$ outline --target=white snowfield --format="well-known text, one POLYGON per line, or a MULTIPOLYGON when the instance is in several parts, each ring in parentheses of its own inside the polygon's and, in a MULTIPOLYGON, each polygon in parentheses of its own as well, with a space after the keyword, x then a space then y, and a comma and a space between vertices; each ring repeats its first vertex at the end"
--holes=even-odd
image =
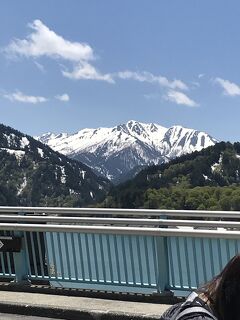
POLYGON ((57 134, 51 133, 47 133, 35 138, 48 145, 54 150, 69 156, 73 157, 84 154, 84 159, 80 160, 93 168, 99 168, 99 172, 104 174, 111 177, 112 173, 107 170, 103 170, 104 162, 115 159, 116 163, 115 167, 119 174, 124 172, 123 168, 124 164, 117 166, 117 157, 119 161, 119 154, 121 154, 121 162, 125 161, 128 169, 131 169, 137 165, 156 164, 167 161, 172 158, 195 151, 199 151, 203 148, 214 145, 217 141, 206 133, 178 126, 167 128, 154 123, 147 124, 131 120, 125 124, 121 124, 111 128, 85 129, 73 134, 63 133, 57 134), (96 162, 92 163, 93 159, 88 161, 89 154, 95 157, 101 158, 101 163, 96 162), (125 158, 123 152, 127 152, 125 158))

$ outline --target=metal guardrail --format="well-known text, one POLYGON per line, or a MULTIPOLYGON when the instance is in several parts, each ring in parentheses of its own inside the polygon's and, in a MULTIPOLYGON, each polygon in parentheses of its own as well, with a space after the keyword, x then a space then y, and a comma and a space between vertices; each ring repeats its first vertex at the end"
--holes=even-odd
POLYGON ((218 211, 196 210, 185 210, 147 209, 126 209, 92 208, 83 208, 47 207, 8 207, 0 206, 0 213, 13 213, 17 214, 21 213, 26 214, 51 214, 55 214, 59 216, 64 215, 90 215, 97 216, 101 215, 120 216, 151 216, 184 217, 201 217, 203 218, 208 217, 217 218, 215 219, 224 218, 235 218, 240 219, 240 211, 218 211))
MULTIPOLYGON (((102 209, 37 208, 0 207, 0 234, 21 236, 23 240, 23 246, 21 252, 8 253, 0 252, 0 277, 14 279, 18 282, 25 280, 49 281, 52 286, 102 290, 150 293, 157 292, 163 294, 168 290, 172 290, 179 295, 183 291, 189 291, 210 279, 219 272, 228 260, 240 250, 240 222, 230 221, 216 221, 223 217, 226 218, 226 212, 214 213, 215 221, 166 219, 168 216, 185 217, 185 211, 147 210, 141 210, 139 214, 137 210, 106 210, 108 217, 118 215, 131 216, 135 218, 103 218, 98 216, 107 214, 102 209), (81 217, 86 214, 98 217, 81 217), (36 215, 44 212, 46 215, 36 215)), ((204 211, 191 211, 194 218, 204 211)), ((213 212, 204 212, 204 217, 213 217, 213 212)), ((229 216, 237 218, 240 214, 231 212, 229 216)))

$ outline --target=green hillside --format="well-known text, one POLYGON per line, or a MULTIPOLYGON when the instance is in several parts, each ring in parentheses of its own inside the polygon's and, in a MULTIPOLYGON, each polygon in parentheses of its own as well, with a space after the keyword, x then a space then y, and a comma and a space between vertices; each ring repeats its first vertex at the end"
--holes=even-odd
POLYGON ((142 171, 133 179, 111 189, 102 206, 109 207, 136 208, 190 209, 229 210, 240 210, 240 143, 229 143, 222 142, 207 148, 199 152, 195 152, 175 159, 168 163, 157 166, 153 166, 142 171))

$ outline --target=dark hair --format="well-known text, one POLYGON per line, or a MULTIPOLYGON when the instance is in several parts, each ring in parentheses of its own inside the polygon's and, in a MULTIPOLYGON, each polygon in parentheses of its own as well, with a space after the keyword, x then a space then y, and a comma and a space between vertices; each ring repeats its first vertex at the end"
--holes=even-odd
POLYGON ((199 289, 199 292, 202 292, 209 302, 212 309, 218 319, 219 320, 235 320, 240 319, 240 253, 232 258, 221 272, 221 273, 214 278, 199 289))

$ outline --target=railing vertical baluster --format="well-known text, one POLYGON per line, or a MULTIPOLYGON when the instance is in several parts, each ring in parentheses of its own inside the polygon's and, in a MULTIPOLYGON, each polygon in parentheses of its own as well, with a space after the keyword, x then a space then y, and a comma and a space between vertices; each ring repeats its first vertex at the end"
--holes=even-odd
POLYGON ((146 284, 151 285, 150 267, 149 259, 148 246, 147 242, 148 238, 146 237, 143 238, 144 244, 144 249, 146 264, 147 277, 148 283, 146 284))
POLYGON ((128 284, 129 283, 128 276, 127 259, 125 245, 125 240, 124 242, 125 236, 121 236, 122 249, 123 253, 123 265, 125 280, 126 284, 128 284))
POLYGON ((45 232, 44 231, 43 235, 45 247, 45 261, 47 266, 48 278, 50 279, 51 277, 50 262, 49 249, 48 244, 49 244, 48 240, 49 238, 47 234, 50 234, 45 232))
POLYGON ((106 235, 107 247, 108 257, 109 265, 110 277, 111 283, 114 283, 113 269, 112 260, 112 256, 110 244, 110 238, 109 240, 110 235, 106 235))
POLYGON ((129 245, 130 259, 132 272, 133 284, 136 285, 135 269, 134 257, 133 248, 132 242, 133 238, 133 236, 129 236, 129 245))
POLYGON ((156 250, 157 256, 158 275, 157 278, 157 289, 159 293, 162 293, 169 289, 169 273, 168 258, 168 254, 167 237, 156 237, 157 251, 156 250))
POLYGON ((196 247, 195 238, 192 238, 193 248, 193 257, 194 267, 196 279, 196 285, 198 288, 199 284, 199 278, 198 269, 197 256, 196 247))
POLYGON ((74 233, 71 233, 71 244, 72 248, 73 260, 73 265, 75 277, 75 278, 77 281, 79 277, 78 276, 77 264, 76 257, 76 252, 74 238, 74 233))
POLYGON ((99 240, 100 252, 102 264, 103 276, 103 280, 106 284, 107 281, 106 272, 106 267, 104 254, 103 243, 102 235, 100 234, 99 236, 99 240))
POLYGON ((229 240, 226 240, 226 245, 227 257, 227 261, 229 261, 231 257, 230 253, 229 240))
POLYGON ((211 275, 212 278, 214 275, 214 264, 213 266, 214 260, 213 252, 212 243, 212 239, 208 239, 209 243, 209 247, 210 259, 211 275))
POLYGON ((140 282, 142 286, 144 282, 143 276, 142 265, 141 253, 140 248, 140 243, 139 236, 136 236, 137 246, 137 252, 138 258, 139 266, 140 282))
POLYGON ((173 255, 172 242, 173 238, 169 238, 169 243, 168 241, 169 247, 169 259, 170 269, 171 275, 172 285, 174 288, 176 284, 175 277, 174 265, 173 260, 173 255))
POLYGON ((206 261, 205 255, 204 244, 204 239, 201 239, 201 252, 202 258, 203 272, 204 282, 207 282, 208 279, 207 278, 206 261))
POLYGON ((97 256, 96 244, 95 237, 96 235, 95 234, 91 234, 92 242, 93 250, 93 254, 94 266, 96 274, 96 279, 98 283, 99 281, 99 268, 97 256))
POLYGON ((186 265, 186 269, 187 275, 188 285, 191 290, 192 287, 191 278, 190 269, 189 256, 187 243, 187 239, 188 238, 184 237, 184 249, 185 257, 186 265))
POLYGON ((33 232, 30 232, 31 246, 32 249, 33 263, 35 275, 36 279, 38 276, 38 271, 36 259, 35 242, 34 244, 33 232))
POLYGON ((223 267, 222 252, 222 251, 220 239, 217 239, 218 248, 219 260, 219 265, 221 271, 223 267))
POLYGON ((6 255, 7 260, 7 264, 9 272, 9 275, 12 276, 13 274, 11 266, 10 255, 9 257, 9 252, 7 252, 6 255))
POLYGON ((29 275, 32 276, 32 272, 30 262, 30 254, 28 246, 27 237, 27 232, 24 232, 23 234, 23 238, 24 244, 23 244, 25 248, 26 258, 27 266, 27 270, 29 270, 29 275))
POLYGON ((88 234, 85 234, 85 243, 86 247, 87 261, 88 266, 89 278, 90 281, 93 281, 92 273, 92 269, 90 255, 89 243, 88 238, 88 234))
MULTIPOLYGON (((15 278, 14 282, 22 284, 30 284, 29 279, 30 268, 28 268, 26 254, 28 257, 28 253, 26 251, 26 242, 22 241, 22 244, 20 252, 14 252, 13 254, 14 264, 15 274, 15 278)), ((23 238, 24 234, 23 232, 19 231, 14 231, 13 233, 15 236, 23 238)), ((19 217, 20 216, 24 216, 26 214, 23 212, 18 212, 19 217)))
POLYGON ((179 243, 180 239, 178 238, 176 239, 177 255, 178 259, 179 275, 180 286, 183 290, 183 275, 182 264, 180 252, 180 247, 179 243))
POLYGON ((157 256, 156 241, 156 237, 152 237, 152 242, 153 258, 154 270, 155 276, 156 286, 159 291, 158 284, 158 277, 159 271, 157 261, 157 256))
POLYGON ((71 274, 70 259, 68 244, 67 233, 64 233, 64 244, 66 256, 67 271, 68 273, 68 279, 71 280, 71 274))
POLYGON ((50 270, 50 274, 51 272, 50 276, 56 275, 55 276, 55 278, 58 279, 57 265, 56 254, 55 244, 54 241, 53 232, 50 232, 51 246, 52 250, 53 264, 51 269, 50 270))
POLYGON ((58 245, 58 251, 60 263, 60 266, 61 278, 64 279, 64 272, 63 257, 62 249, 61 244, 61 239, 60 235, 61 235, 63 234, 58 232, 56 233, 58 245))
POLYGON ((118 283, 121 283, 120 266, 119 259, 119 253, 117 245, 117 236, 115 235, 113 236, 114 246, 115 252, 116 264, 118 283))
POLYGON ((78 234, 78 241, 79 253, 80 263, 81 265, 82 279, 84 281, 86 280, 85 275, 85 270, 83 258, 84 257, 83 254, 82 242, 81 238, 81 234, 78 234))
POLYGON ((42 278, 44 278, 44 269, 43 265, 44 259, 43 261, 42 249, 40 240, 40 236, 39 232, 36 233, 37 237, 37 242, 38 246, 39 258, 40 267, 42 278))
POLYGON ((238 240, 236 240, 234 241, 235 245, 235 253, 236 255, 239 251, 238 250, 238 240))

